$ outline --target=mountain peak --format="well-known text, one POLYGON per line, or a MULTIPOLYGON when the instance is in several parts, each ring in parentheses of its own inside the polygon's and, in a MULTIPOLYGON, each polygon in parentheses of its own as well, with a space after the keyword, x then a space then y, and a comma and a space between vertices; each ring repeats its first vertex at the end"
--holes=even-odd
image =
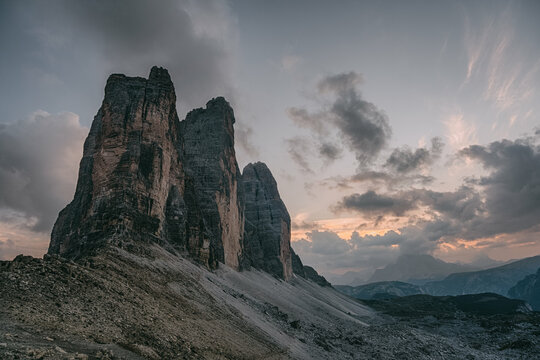
POLYGON ((292 278, 292 264, 290 244, 290 217, 279 195, 276 182, 267 166, 261 162, 248 165, 242 175, 237 163, 234 146, 234 111, 224 97, 216 97, 207 102, 206 108, 195 109, 188 113, 185 120, 179 121, 175 107, 176 97, 168 70, 153 66, 148 79, 112 74, 107 81, 103 103, 96 116, 85 144, 79 172, 78 184, 73 201, 61 211, 53 229, 48 253, 74 259, 90 256, 109 246, 119 247, 132 252, 145 254, 151 251, 151 245, 158 245, 173 253, 186 253, 194 260, 212 269, 223 263, 235 269, 253 266, 284 279, 292 278))
POLYGON ((148 80, 154 82, 170 83, 172 84, 171 78, 167 69, 161 67, 155 66, 154 65, 151 69, 148 80))
POLYGON ((428 254, 403 254, 397 258, 395 262, 381 269, 377 269, 368 282, 395 281, 415 282, 422 283, 431 280, 441 279, 452 273, 476 270, 470 266, 444 262, 443 260, 434 257, 428 254))

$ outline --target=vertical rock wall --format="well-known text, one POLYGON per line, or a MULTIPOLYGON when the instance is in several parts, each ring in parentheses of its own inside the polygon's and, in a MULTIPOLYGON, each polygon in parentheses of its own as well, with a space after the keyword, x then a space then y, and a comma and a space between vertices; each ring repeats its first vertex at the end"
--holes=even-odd
POLYGON ((258 162, 254 164, 249 164, 243 169, 242 182, 244 188, 245 206, 245 221, 246 255, 253 267, 262 269, 281 278, 288 279, 292 277, 292 266, 290 242, 291 222, 288 212, 279 194, 275 180, 265 163, 258 162))
POLYGON ((276 182, 264 163, 249 164, 241 175, 236 158, 234 144, 234 113, 228 102, 221 97, 210 100, 204 108, 192 110, 183 121, 179 121, 176 110, 176 95, 168 71, 154 66, 148 79, 114 74, 107 81, 103 103, 94 119, 90 132, 85 142, 83 156, 80 165, 78 183, 73 201, 61 211, 53 229, 48 253, 74 259, 94 254, 96 250, 108 245, 119 246, 133 252, 147 252, 149 244, 156 243, 171 251, 185 253, 209 268, 216 268, 220 261, 238 270, 245 265, 261 269, 283 279, 291 279, 293 271, 290 242, 291 222, 286 208, 279 195, 276 182))
MULTIPOLYGON (((179 152, 179 124, 175 108, 176 98, 173 85, 166 70, 154 67, 148 79, 127 77, 123 75, 111 75, 107 82, 103 103, 94 120, 88 137, 85 142, 83 156, 80 165, 78 182, 74 199, 60 214, 53 229, 49 252, 73 258, 79 257, 108 242, 129 242, 138 240, 163 242, 165 232, 166 208, 170 189, 174 186, 180 193, 184 189, 181 156, 179 152)), ((179 235, 175 240, 181 242, 179 235)))
POLYGON ((238 184, 240 176, 240 172, 236 159, 234 144, 234 130, 233 125, 235 121, 233 110, 224 98, 218 97, 208 102, 205 109, 196 109, 190 112, 181 124, 181 130, 184 139, 185 167, 186 176, 190 178, 194 191, 194 201, 198 204, 201 218, 194 218, 189 227, 196 226, 200 222, 204 223, 205 229, 204 237, 209 240, 209 245, 214 249, 212 260, 222 262, 234 268, 239 268, 243 242, 244 224, 242 194, 238 184))

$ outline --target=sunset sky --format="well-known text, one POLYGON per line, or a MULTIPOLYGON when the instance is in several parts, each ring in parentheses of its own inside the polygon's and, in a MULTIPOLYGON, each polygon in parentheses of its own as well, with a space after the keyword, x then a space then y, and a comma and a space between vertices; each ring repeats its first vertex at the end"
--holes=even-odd
POLYGON ((293 246, 305 263, 330 276, 354 270, 364 275, 395 260, 401 254, 428 253, 448 261, 483 263, 490 259, 507 260, 540 254, 540 21, 540 1, 171 1, 4 1, 0 2, 0 217, 0 259, 10 259, 20 253, 42 256, 48 245, 50 231, 59 211, 72 199, 83 142, 102 100, 105 81, 112 72, 147 77, 152 64, 168 68, 176 87, 180 119, 192 108, 204 106, 211 97, 226 96, 235 110, 237 156, 241 168, 251 161, 264 161, 273 172, 293 222, 293 246))

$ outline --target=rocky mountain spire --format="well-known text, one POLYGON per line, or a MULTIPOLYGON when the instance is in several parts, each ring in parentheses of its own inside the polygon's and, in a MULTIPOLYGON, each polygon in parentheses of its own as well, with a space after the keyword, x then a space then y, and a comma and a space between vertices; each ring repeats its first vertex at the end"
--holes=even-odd
POLYGON ((155 243, 175 251, 186 252, 212 269, 220 262, 239 269, 243 240, 243 207, 238 185, 239 172, 234 149, 233 111, 223 98, 212 99, 205 109, 196 109, 189 113, 185 121, 180 122, 175 109, 176 96, 168 71, 154 66, 148 79, 112 74, 107 81, 103 103, 95 118, 85 145, 80 167, 78 183, 74 199, 60 214, 54 226, 48 253, 76 258, 89 254, 107 244, 123 247, 132 251, 144 251, 148 244, 155 243))
POLYGON ((103 103, 93 121, 90 132, 85 142, 74 200, 61 211, 53 229, 48 253, 74 259, 92 255, 106 246, 117 246, 136 253, 148 253, 155 244, 172 252, 184 254, 212 269, 223 263, 235 269, 252 266, 284 279, 291 279, 293 272, 290 242, 291 220, 279 193, 276 182, 267 166, 260 162, 247 165, 241 175, 236 158, 234 144, 234 111, 223 97, 211 99, 204 108, 195 109, 188 113, 185 120, 178 121, 175 90, 167 70, 153 66, 148 79, 112 74, 107 81, 103 103))
POLYGON ((188 243, 200 242, 200 236, 204 236, 203 247, 208 240, 214 255, 213 259, 224 263, 235 268, 239 268, 243 250, 244 222, 242 195, 239 184, 240 172, 235 155, 234 142, 234 130, 233 125, 235 121, 233 110, 224 98, 218 97, 208 102, 205 109, 195 109, 188 113, 185 120, 181 124, 181 130, 184 141, 184 149, 185 173, 189 179, 188 186, 193 195, 189 200, 197 205, 199 216, 191 217, 188 223, 188 243), (204 234, 199 231, 200 223, 204 225, 204 234))
POLYGON ((249 164, 243 169, 242 182, 244 188, 245 204, 245 220, 246 256, 250 262, 251 266, 264 270, 281 278, 288 279, 292 276, 291 250, 290 246, 291 222, 289 214, 279 194, 276 181, 265 163, 258 162, 253 164, 249 164))
POLYGON ((80 257, 107 243, 123 246, 132 246, 142 241, 165 242, 165 210, 171 189, 183 190, 184 184, 181 157, 181 141, 179 137, 179 123, 175 107, 176 95, 168 72, 164 69, 153 67, 148 79, 112 74, 107 81, 103 103, 93 121, 90 132, 85 142, 74 199, 60 214, 53 228, 49 252, 71 258, 80 257))

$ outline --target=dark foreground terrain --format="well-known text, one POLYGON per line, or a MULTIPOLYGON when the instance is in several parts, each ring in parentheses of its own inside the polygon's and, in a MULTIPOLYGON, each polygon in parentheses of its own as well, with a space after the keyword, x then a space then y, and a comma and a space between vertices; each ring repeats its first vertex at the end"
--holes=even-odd
POLYGON ((416 296, 366 303, 369 307, 334 290, 297 277, 287 283, 261 271, 236 272, 224 266, 213 273, 183 258, 154 247, 152 255, 138 256, 113 248, 78 263, 47 255, 45 260, 21 256, 10 262, 0 262, 0 359, 240 359, 492 359, 533 359, 539 356, 540 315, 536 313, 511 311, 507 314, 479 314, 463 311, 439 298, 416 296))
MULTIPOLYGON (((503 358, 536 359, 540 358, 540 313, 531 311, 529 305, 520 300, 510 299, 491 293, 469 295, 436 297, 428 295, 416 295, 375 300, 365 300, 365 304, 388 316, 389 321, 394 321, 399 324, 426 331, 447 338, 453 338, 458 343, 464 343, 471 348, 499 355, 503 358)), ((476 358, 471 354, 466 357, 470 359, 476 358)))

